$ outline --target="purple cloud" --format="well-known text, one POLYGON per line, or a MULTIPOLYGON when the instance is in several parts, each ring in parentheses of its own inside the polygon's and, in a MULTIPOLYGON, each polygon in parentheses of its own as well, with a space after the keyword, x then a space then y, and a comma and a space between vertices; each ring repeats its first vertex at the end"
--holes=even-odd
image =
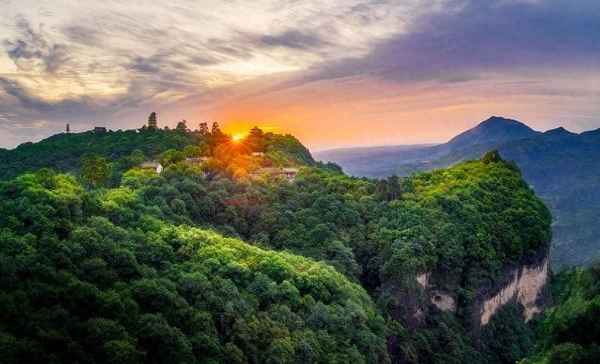
POLYGON ((563 67, 591 69, 600 66, 600 2, 593 0, 572 1, 568 0, 529 1, 521 0, 495 1, 485 0, 451 0, 439 10, 416 19, 409 27, 408 31, 381 42, 365 57, 358 59, 349 59, 331 64, 325 64, 310 75, 310 79, 333 78, 362 74, 370 74, 390 80, 403 81, 435 80, 452 81, 471 79, 486 71, 524 71, 534 69, 563 67))

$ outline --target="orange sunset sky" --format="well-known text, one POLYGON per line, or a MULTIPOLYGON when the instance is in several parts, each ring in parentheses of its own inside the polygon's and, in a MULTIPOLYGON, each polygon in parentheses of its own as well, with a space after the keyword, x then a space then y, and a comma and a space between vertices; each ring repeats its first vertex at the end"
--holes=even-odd
POLYGON ((238 134, 257 124, 265 130, 293 134, 314 150, 354 146, 442 142, 494 114, 518 119, 541 131, 561 125, 575 132, 600 127, 600 4, 596 1, 538 0, 430 0, 387 1, 383 0, 284 1, 266 0, 249 2, 208 0, 197 2, 178 0, 163 4, 153 2, 0 0, 4 16, 0 23, 0 147, 8 148, 64 130, 66 122, 77 132, 99 125, 115 129, 141 127, 151 110, 159 114, 159 125, 173 126, 184 118, 192 129, 201 121, 218 121, 226 131, 238 134))

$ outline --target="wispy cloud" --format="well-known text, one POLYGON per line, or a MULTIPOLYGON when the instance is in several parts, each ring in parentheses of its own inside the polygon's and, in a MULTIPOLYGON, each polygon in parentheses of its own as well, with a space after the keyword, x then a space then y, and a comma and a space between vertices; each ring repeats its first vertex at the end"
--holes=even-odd
POLYGON ((273 35, 262 35, 259 39, 261 44, 270 47, 278 47, 308 50, 315 50, 329 43, 317 34, 303 32, 299 30, 286 30, 288 31, 273 35))
MULTIPOLYGON (((7 13, 0 25, 0 94, 1 125, 38 125, 49 134, 68 121, 75 124, 107 123, 122 126, 137 126, 150 109, 164 110, 167 117, 239 117, 241 105, 254 105, 243 110, 256 117, 280 118, 283 130, 291 112, 306 116, 306 124, 318 123, 324 112, 351 118, 367 118, 382 128, 405 113, 406 103, 425 113, 443 103, 447 109, 469 102, 487 103, 500 97, 493 87, 508 79, 511 85, 500 87, 503 97, 545 97, 560 98, 564 114, 582 104, 572 102, 572 94, 586 100, 597 94, 600 59, 600 3, 594 0, 441 0, 407 1, 381 0, 287 1, 265 0, 248 2, 209 0, 201 4, 184 0, 173 0, 168 3, 105 1, 65 1, 48 6, 33 0, 5 0, 2 6, 7 13), (438 88, 444 98, 431 104, 431 87, 438 88), (422 95, 426 103, 405 99, 408 95, 422 95), (350 107, 354 110, 369 109, 345 114, 350 107)), ((0 137, 0 145, 31 137, 25 134, 4 140, 0 137)))
POLYGON ((5 52, 8 56, 20 70, 27 72, 32 71, 40 71, 52 74, 61 68, 69 59, 69 53, 67 47, 63 44, 53 44, 49 43, 41 28, 37 31, 33 29, 29 22, 23 18, 18 18, 16 24, 19 33, 16 39, 4 41, 5 52))

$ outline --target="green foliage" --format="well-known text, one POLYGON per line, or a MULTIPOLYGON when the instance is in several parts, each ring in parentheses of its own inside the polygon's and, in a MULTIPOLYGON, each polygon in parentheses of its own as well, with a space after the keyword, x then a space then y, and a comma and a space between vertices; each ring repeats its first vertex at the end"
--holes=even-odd
POLYGON ((433 146, 398 146, 331 150, 317 153, 317 158, 337 162, 351 175, 382 178, 392 175, 409 175, 416 172, 448 167, 465 160, 477 158, 487 153, 483 160, 499 160, 499 153, 504 160, 514 162, 520 169, 526 182, 535 188, 536 194, 549 206, 554 218, 551 258, 553 267, 557 270, 571 266, 590 266, 600 255, 600 226, 597 222, 600 214, 600 194, 598 188, 600 169, 600 130, 593 130, 576 134, 560 128, 541 133, 534 131, 525 125, 515 121, 494 117, 444 144, 433 146))
POLYGON ((110 177, 111 173, 111 166, 109 162, 104 158, 96 155, 88 155, 83 157, 82 162, 81 173, 83 181, 90 186, 95 187, 106 185, 110 177))
POLYGON ((401 225, 401 218, 409 221, 408 229, 398 232, 398 239, 409 242, 427 241, 420 245, 423 252, 418 254, 427 256, 428 245, 433 245, 436 260, 443 270, 451 272, 462 271, 463 279, 468 285, 464 288, 473 288, 479 286, 481 280, 497 274, 502 265, 519 262, 525 257, 530 256, 547 247, 551 239, 550 228, 551 216, 542 202, 536 198, 532 190, 523 182, 518 171, 501 161, 492 163, 472 161, 460 164, 452 168, 421 174, 406 181, 407 192, 397 211, 388 217, 388 229, 401 225), (421 218, 418 223, 414 222, 415 217, 421 218))
MULTIPOLYGON (((313 165, 315 162, 307 148, 302 145, 294 136, 288 134, 286 135, 281 135, 270 133, 265 133, 263 139, 263 141, 260 146, 263 147, 271 158, 277 161, 276 164, 282 165, 290 159, 296 163, 304 165, 313 165)), ((251 138, 252 143, 256 143, 255 138, 251 138)))
POLYGON ((498 151, 496 150, 492 150, 494 151, 487 152, 482 158, 482 162, 488 164, 488 163, 492 163, 502 161, 502 159, 498 151))
MULTIPOLYGON (((214 123, 210 132, 206 123, 201 123, 199 131, 190 132, 184 122, 180 122, 177 130, 162 130, 155 128, 143 128, 139 130, 113 131, 98 133, 91 131, 80 133, 58 134, 37 143, 25 143, 12 150, 0 150, 0 156, 3 162, 0 166, 0 180, 7 180, 25 172, 30 172, 42 168, 52 168, 59 171, 79 174, 84 165, 81 156, 88 155, 111 161, 112 173, 108 181, 101 181, 113 185, 118 185, 121 174, 147 160, 161 160, 164 165, 174 164, 188 157, 215 156, 217 160, 213 161, 217 172, 229 174, 228 167, 237 157, 258 151, 266 151, 267 155, 262 162, 266 166, 314 165, 315 163, 310 153, 297 139, 290 135, 265 134, 257 128, 252 129, 248 139, 241 145, 232 147, 230 137, 221 131, 218 124, 214 123)), ((149 120, 156 120, 156 114, 152 113, 149 120)), ((96 180, 87 182, 96 184, 96 180)), ((245 162, 242 167, 248 167, 245 162)))
MULTIPOLYGON (((324 169, 303 168, 294 183, 271 181, 240 183, 219 176, 208 179, 189 170, 170 168, 159 177, 140 185, 139 195, 145 206, 155 206, 157 216, 177 224, 213 226, 224 234, 241 238, 267 248, 288 251, 328 263, 351 279, 362 284, 378 302, 385 316, 391 316, 403 303, 400 298, 414 293, 415 276, 421 272, 435 271, 456 283, 447 287, 458 294, 461 309, 467 308, 474 294, 482 285, 501 278, 506 264, 516 264, 548 247, 550 217, 545 207, 522 180, 518 171, 501 161, 487 163, 474 160, 451 168, 390 182, 403 193, 394 199, 378 197, 378 183, 354 178, 324 169)), ((524 348, 513 342, 514 348, 505 353, 491 339, 487 358, 473 354, 479 350, 466 329, 467 322, 460 317, 449 316, 441 318, 432 317, 416 335, 405 334, 397 342, 399 355, 405 360, 422 363, 442 363, 453 358, 459 362, 490 361, 501 363, 513 362, 524 355, 524 348), (453 350, 442 356, 446 343, 456 344, 453 350)), ((508 315, 512 336, 525 340, 529 331, 515 315, 508 315)), ((404 317, 395 317, 403 323, 404 317)))
POLYGON ((522 307, 512 304, 504 307, 495 315, 483 331, 482 336, 482 355, 485 362, 490 364, 501 363, 514 363, 530 354, 535 343, 535 339, 533 331, 528 324, 524 322, 523 317, 522 307))
POLYGON ((156 130, 152 131, 144 131, 128 130, 126 131, 111 131, 99 134, 92 131, 81 133, 58 134, 37 143, 27 143, 6 152, 0 165, 0 180, 9 179, 27 171, 34 171, 40 168, 51 168, 61 171, 75 172, 81 168, 81 157, 86 154, 99 156, 116 163, 115 170, 125 170, 132 167, 132 160, 128 158, 136 151, 138 156, 142 155, 150 159, 169 149, 181 149, 188 145, 196 144, 197 140, 193 134, 180 133, 173 131, 156 130))
POLYGON ((250 150, 258 152, 265 152, 265 137, 263 131, 257 127, 253 127, 250 131, 248 136, 244 138, 244 142, 250 150))
POLYGON ((550 218, 547 210, 521 178, 519 171, 501 159, 489 158, 407 178, 376 181, 346 177, 336 165, 316 163, 297 139, 254 130, 243 143, 230 143, 218 126, 203 125, 199 133, 146 131, 134 135, 161 135, 183 141, 181 146, 162 144, 158 151, 131 147, 116 163, 111 188, 83 190, 75 178, 45 170, 0 184, 0 206, 5 214, 0 217, 0 281, 5 298, 0 298, 8 321, 0 323, 0 348, 17 361, 137 362, 141 361, 212 362, 387 362, 389 350, 394 360, 410 363, 513 362, 524 354, 529 333, 515 310, 498 314, 507 325, 491 323, 480 344, 469 332, 465 313, 479 287, 499 280, 506 265, 519 264, 548 246, 550 218), (431 271, 446 278, 445 288, 458 297, 458 315, 437 312, 427 317, 421 328, 411 327, 404 299, 421 299, 414 276, 431 271), (254 166, 300 166, 300 172, 293 183, 280 179, 238 178, 239 172, 254 166), (143 160, 160 156, 166 168, 161 175, 135 167, 143 160), (185 157, 212 154, 209 170, 184 161, 185 157), (249 153, 263 149, 266 155, 254 158, 249 153))
POLYGON ((186 120, 181 120, 183 121, 178 122, 176 126, 175 130, 181 132, 186 132, 188 131, 187 124, 186 120))
POLYGON ((555 292, 556 306, 548 310, 539 324, 539 336, 536 354, 521 363, 526 364, 590 364, 600 362, 600 304, 600 264, 596 264, 587 270, 580 268, 560 273, 553 284, 555 292))
MULTIPOLYGON (((185 152, 183 151, 179 151, 174 149, 170 149, 161 154, 160 159, 160 163, 165 167, 170 165, 176 163, 183 161, 186 157, 185 152)), ((189 153, 190 149, 188 149, 189 153)))
POLYGON ((176 226, 152 217, 153 207, 144 205, 139 192, 128 187, 86 192, 73 177, 43 171, 0 184, 0 291, 0 352, 5 363, 88 362, 162 363, 229 362, 362 362, 387 362, 384 322, 366 292, 330 267, 295 255, 264 250, 208 230, 182 225, 176 226))

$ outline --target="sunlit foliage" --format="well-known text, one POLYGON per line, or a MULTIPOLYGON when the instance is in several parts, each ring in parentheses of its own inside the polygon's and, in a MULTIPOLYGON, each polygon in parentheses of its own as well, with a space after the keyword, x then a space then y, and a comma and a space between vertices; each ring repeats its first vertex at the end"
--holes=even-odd
POLYGON ((128 187, 86 192, 73 177, 43 171, 0 184, 0 207, 4 212, 0 220, 0 312, 0 355, 5 363, 88 362, 281 362, 357 362, 386 363, 385 324, 366 292, 330 267, 292 254, 270 252, 208 230, 166 223, 152 215, 152 206, 147 206, 149 213, 137 211, 143 205, 136 191, 128 187))

